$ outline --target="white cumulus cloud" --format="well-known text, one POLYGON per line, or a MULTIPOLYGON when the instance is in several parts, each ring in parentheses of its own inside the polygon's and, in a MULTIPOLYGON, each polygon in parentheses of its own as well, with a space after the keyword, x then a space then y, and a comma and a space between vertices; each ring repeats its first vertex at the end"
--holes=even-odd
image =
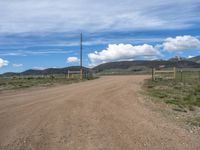
POLYGON ((22 67, 24 65, 22 64, 12 64, 13 67, 22 67))
POLYGON ((0 68, 1 68, 8 65, 9 62, 8 61, 1 58, 0 59, 0 68))
POLYGON ((163 44, 163 49, 169 51, 178 51, 193 50, 200 49, 200 40, 195 37, 189 35, 185 35, 183 36, 177 36, 174 38, 167 38, 163 44))
POLYGON ((132 60, 139 57, 144 58, 144 59, 148 57, 150 59, 160 55, 160 54, 159 50, 151 45, 146 44, 142 45, 138 45, 136 46, 129 44, 109 44, 107 48, 108 49, 103 50, 99 52, 95 51, 94 53, 89 53, 88 56, 91 63, 90 65, 93 66, 103 63, 114 61, 127 60, 132 60))
POLYGON ((188 59, 195 57, 190 55, 186 58, 190 58, 188 59))
POLYGON ((67 63, 75 63, 79 62, 79 59, 76 57, 68 57, 67 59, 67 63))

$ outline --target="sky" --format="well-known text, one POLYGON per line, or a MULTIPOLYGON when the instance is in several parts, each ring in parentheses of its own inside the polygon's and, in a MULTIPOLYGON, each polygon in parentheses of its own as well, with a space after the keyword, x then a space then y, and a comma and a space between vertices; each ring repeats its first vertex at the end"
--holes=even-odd
POLYGON ((200 55, 200 0, 142 0, 138 1, 134 0, 78 0, 74 1, 70 0, 61 0, 57 1, 47 0, 0 0, 0 73, 9 72, 20 72, 29 69, 43 69, 53 67, 58 68, 76 65, 79 65, 80 58, 79 57, 80 33, 83 32, 83 65, 87 67, 92 67, 102 63, 126 60, 141 60, 168 59, 172 57, 179 56, 187 58, 200 55))

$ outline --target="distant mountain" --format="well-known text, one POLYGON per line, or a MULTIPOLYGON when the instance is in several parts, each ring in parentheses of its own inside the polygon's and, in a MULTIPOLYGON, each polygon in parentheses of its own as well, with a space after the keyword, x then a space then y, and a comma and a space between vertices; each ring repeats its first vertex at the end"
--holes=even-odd
POLYGON ((184 57, 176 56, 174 57, 169 59, 169 61, 177 61, 188 60, 184 57))
MULTIPOLYGON (((42 70, 30 69, 20 73, 16 73, 10 72, 2 74, 2 76, 10 76, 25 75, 46 75, 61 74, 65 74, 69 71, 67 70, 74 71, 78 71, 80 70, 80 66, 70 66, 72 67, 60 68, 50 68, 42 70)), ((83 71, 88 71, 91 69, 84 67, 83 66, 83 71)))
POLYGON ((200 63, 200 56, 196 56, 191 58, 187 59, 190 61, 192 61, 198 63, 200 63))
POLYGON ((147 69, 153 68, 157 68, 161 65, 163 65, 167 68, 171 67, 184 68, 200 68, 200 64, 198 64, 198 63, 186 60, 174 61, 176 60, 170 60, 166 61, 162 60, 146 61, 142 60, 137 60, 139 61, 129 61, 111 62, 103 64, 100 65, 93 68, 96 72, 99 72, 107 70, 119 69, 123 69, 135 71, 141 71, 147 69))
MULTIPOLYGON (((101 64, 91 69, 83 67, 84 72, 85 71, 102 72, 106 71, 111 72, 140 72, 149 70, 152 68, 157 68, 160 66, 164 66, 167 68, 175 67, 180 68, 200 68, 200 56, 198 56, 190 59, 189 60, 184 58, 174 58, 167 60, 152 60, 154 61, 146 60, 128 61, 112 62, 101 64)), ((71 66, 73 67, 59 68, 50 68, 42 70, 36 70, 32 69, 19 73, 14 73, 10 72, 2 74, 1 76, 8 76, 27 75, 48 75, 61 74, 65 74, 69 71, 67 70, 76 71, 80 70, 80 66, 71 66)))

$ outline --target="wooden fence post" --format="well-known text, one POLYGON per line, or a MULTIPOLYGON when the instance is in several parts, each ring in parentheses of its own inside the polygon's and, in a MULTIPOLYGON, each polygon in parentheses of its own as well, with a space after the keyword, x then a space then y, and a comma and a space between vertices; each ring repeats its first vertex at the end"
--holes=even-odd
POLYGON ((181 83, 183 80, 183 72, 181 68, 181 83))
POLYGON ((154 81, 154 68, 152 68, 152 81, 154 81))
POLYGON ((176 67, 174 67, 174 79, 176 79, 176 67))
POLYGON ((199 82, 200 80, 200 70, 199 72, 199 82))
POLYGON ((69 71, 68 69, 68 80, 70 78, 69 71))

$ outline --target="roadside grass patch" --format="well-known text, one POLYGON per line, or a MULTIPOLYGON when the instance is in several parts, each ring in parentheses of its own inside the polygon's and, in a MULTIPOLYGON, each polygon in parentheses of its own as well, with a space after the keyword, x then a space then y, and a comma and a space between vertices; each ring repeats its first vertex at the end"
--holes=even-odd
MULTIPOLYGON (((40 86, 52 86, 58 84, 69 84, 73 83, 80 82, 80 79, 78 78, 74 78, 68 79, 63 76, 59 77, 61 76, 47 77, 33 76, 30 76, 26 77, 10 77, 6 78, 0 77, 0 91, 7 90, 11 90, 27 88, 31 87, 40 86)), ((83 81, 96 79, 96 77, 88 77, 88 78, 83 80, 83 81)))
MULTIPOLYGON (((153 98, 153 101, 166 103, 167 105, 171 106, 172 110, 179 112, 185 113, 189 113, 194 111, 197 109, 196 108, 200 107, 200 78, 194 73, 189 72, 191 73, 186 72, 184 78, 180 79, 180 75, 178 72, 175 80, 165 79, 160 79, 156 81, 148 80, 147 79, 144 85, 148 95, 153 98)), ((193 120, 191 124, 200 126, 200 117, 197 119, 193 120)))

